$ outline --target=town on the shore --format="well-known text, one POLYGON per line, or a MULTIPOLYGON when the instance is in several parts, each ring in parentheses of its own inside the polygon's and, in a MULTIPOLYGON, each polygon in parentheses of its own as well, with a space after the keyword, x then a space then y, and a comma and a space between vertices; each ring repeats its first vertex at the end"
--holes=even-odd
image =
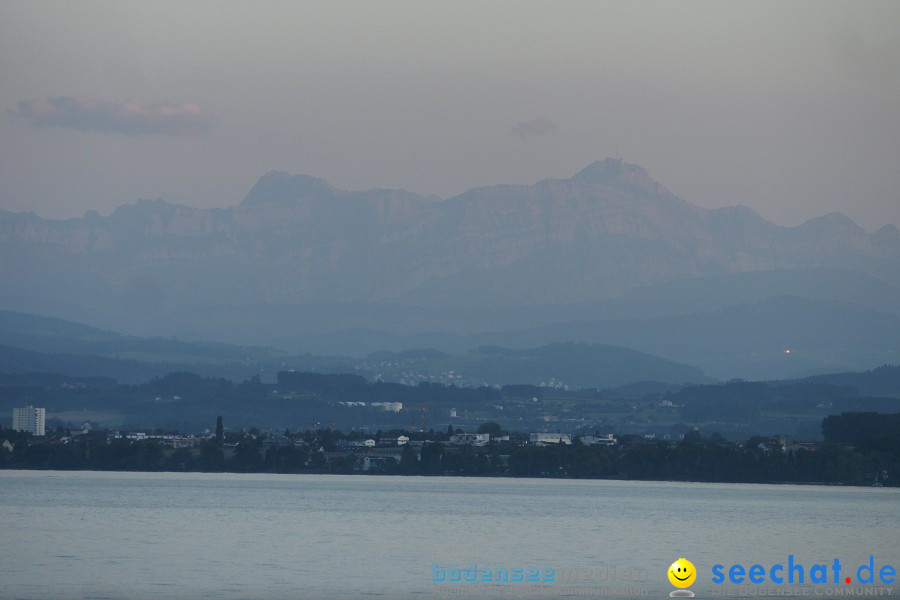
POLYGON ((716 434, 705 436, 695 429, 676 439, 658 439, 652 435, 600 433, 574 436, 568 433, 504 431, 497 422, 484 422, 471 432, 450 426, 444 431, 378 430, 374 435, 363 431, 342 432, 328 427, 297 432, 252 429, 227 430, 221 416, 216 419, 215 428, 191 434, 163 430, 122 430, 93 427, 87 422, 79 429, 45 426, 45 408, 26 406, 13 409, 12 429, 0 428, 0 468, 27 469, 273 473, 309 473, 542 477, 766 483, 786 482, 882 486, 898 485, 900 462, 900 414, 850 413, 827 417, 823 422, 824 442, 797 442, 785 436, 754 436, 738 444, 716 434))

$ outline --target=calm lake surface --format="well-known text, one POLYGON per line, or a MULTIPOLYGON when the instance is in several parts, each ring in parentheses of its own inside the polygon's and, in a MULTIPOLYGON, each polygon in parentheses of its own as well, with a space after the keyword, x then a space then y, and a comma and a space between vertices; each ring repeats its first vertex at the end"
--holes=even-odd
MULTIPOLYGON (((900 489, 478 478, 0 471, 0 598, 43 599, 70 598, 215 598, 219 599, 298 598, 579 597, 590 596, 667 598, 672 588, 665 574, 670 563, 682 556, 692 561, 700 574, 691 588, 699 598, 777 595, 774 584, 713 586, 711 569, 715 564, 770 565, 787 562, 788 554, 807 568, 840 560, 844 579, 873 556, 876 570, 887 563, 900 571, 900 489), (544 579, 548 570, 556 572, 554 582, 482 582, 486 569, 530 572, 544 579), (477 582, 449 581, 463 576, 474 564, 477 582)), ((815 599, 852 586, 832 585, 826 586, 780 586, 815 599)), ((882 596, 900 596, 900 584, 879 587, 882 596)))

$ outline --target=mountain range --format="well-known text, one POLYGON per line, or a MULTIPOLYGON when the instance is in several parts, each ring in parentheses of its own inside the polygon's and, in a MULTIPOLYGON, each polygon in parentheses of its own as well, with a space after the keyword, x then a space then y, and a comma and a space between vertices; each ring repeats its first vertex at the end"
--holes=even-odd
MULTIPOLYGON (((819 329, 818 349, 829 355, 803 368, 878 366, 845 361, 840 354, 841 334, 823 335, 848 318, 862 324, 858 335, 891 333, 900 314, 900 232, 889 224, 870 234, 841 214, 824 215, 796 227, 779 227, 744 206, 710 210, 694 206, 665 189, 639 166, 611 158, 588 166, 569 179, 546 179, 531 185, 501 185, 474 189, 453 198, 426 197, 399 190, 340 191, 318 178, 274 172, 262 177, 237 207, 202 210, 159 200, 123 205, 108 217, 89 212, 81 219, 47 220, 32 214, 0 211, 0 308, 56 316, 133 334, 276 346, 292 352, 320 350, 314 344, 329 344, 328 352, 363 355, 374 350, 399 350, 395 340, 438 333, 447 338, 479 335, 478 342, 497 343, 502 332, 532 331, 529 345, 575 340, 619 344, 649 352, 665 349, 664 357, 686 363, 698 353, 679 355, 678 342, 665 318, 676 318, 711 337, 715 323, 730 319, 751 324, 799 310, 797 302, 817 303, 822 319, 778 343, 802 345, 806 329, 819 329), (625 320, 658 331, 629 344, 628 327, 585 326, 625 320), (758 307, 753 310, 732 310, 739 305, 758 307)), ((784 349, 735 340, 736 358, 784 349)), ((878 343, 876 361, 892 355, 898 344, 878 343)), ((734 375, 730 367, 717 375, 734 375)))

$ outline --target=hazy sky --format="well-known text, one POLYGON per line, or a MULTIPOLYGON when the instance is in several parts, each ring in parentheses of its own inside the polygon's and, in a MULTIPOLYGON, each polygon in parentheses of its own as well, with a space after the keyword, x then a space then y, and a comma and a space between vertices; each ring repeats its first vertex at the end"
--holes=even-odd
POLYGON ((107 215, 118 204, 155 197, 204 207, 236 205, 261 174, 274 169, 323 177, 339 188, 398 187, 447 197, 479 185, 532 182, 547 177, 568 177, 592 161, 616 155, 643 166, 674 193, 705 208, 744 203, 777 223, 792 225, 831 211, 842 211, 870 230, 889 222, 900 225, 900 1, 667 1, 569 2, 480 1, 166 2, 6 2, 0 3, 0 207, 50 217, 80 216, 90 208, 107 215))

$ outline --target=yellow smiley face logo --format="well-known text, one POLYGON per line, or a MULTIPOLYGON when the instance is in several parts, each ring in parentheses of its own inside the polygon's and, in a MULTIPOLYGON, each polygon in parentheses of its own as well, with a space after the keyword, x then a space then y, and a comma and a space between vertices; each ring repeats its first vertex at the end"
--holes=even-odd
POLYGON ((669 568, 668 573, 668 577, 672 585, 678 588, 686 588, 693 584, 696 578, 697 572, 693 564, 685 558, 678 558, 669 568))

